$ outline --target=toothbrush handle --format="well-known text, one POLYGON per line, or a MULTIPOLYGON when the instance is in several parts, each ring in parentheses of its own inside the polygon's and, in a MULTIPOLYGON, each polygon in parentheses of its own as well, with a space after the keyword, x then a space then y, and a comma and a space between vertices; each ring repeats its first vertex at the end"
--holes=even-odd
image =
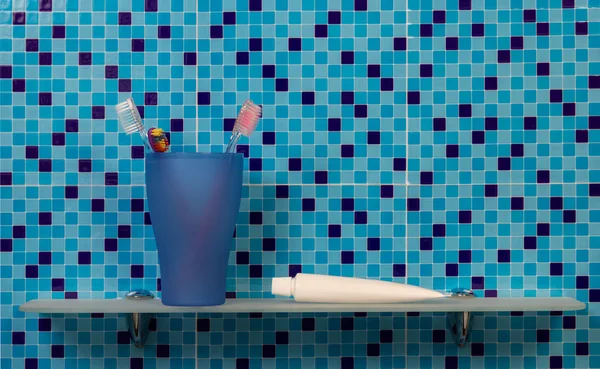
POLYGON ((151 147, 148 136, 148 132, 144 129, 143 129, 139 131, 140 136, 143 142, 145 147, 145 151, 148 153, 152 153, 156 151, 151 147))
POLYGON ((241 133, 239 132, 234 132, 231 137, 228 145, 225 151, 225 153, 235 153, 236 151, 237 146, 238 142, 241 137, 241 133))

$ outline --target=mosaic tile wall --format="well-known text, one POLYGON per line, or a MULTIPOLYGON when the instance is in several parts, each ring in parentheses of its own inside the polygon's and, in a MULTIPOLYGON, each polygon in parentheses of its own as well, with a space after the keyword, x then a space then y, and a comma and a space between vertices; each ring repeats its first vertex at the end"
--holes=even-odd
POLYGON ((0 12, 0 367, 5 368, 398 368, 600 368, 600 230, 600 110, 600 0, 408 0, 292 1, 268 0, 139 0, 129 1, 73 0, 2 0, 0 12), (174 151, 222 152, 242 101, 250 97, 265 109, 258 131, 238 148, 247 155, 244 195, 229 271, 228 297, 269 297, 269 278, 304 272, 375 278, 411 283, 440 290, 470 286, 479 297, 526 296, 570 296, 590 304, 585 311, 560 314, 534 313, 488 314, 477 317, 470 345, 459 350, 446 332, 443 314, 316 314, 162 315, 156 320, 149 343, 141 351, 130 346, 123 320, 115 315, 39 315, 19 313, 18 306, 31 298, 115 298, 136 287, 160 293, 157 255, 144 201, 144 155, 140 139, 121 132, 112 106, 131 95, 141 107, 146 123, 169 130, 174 151))

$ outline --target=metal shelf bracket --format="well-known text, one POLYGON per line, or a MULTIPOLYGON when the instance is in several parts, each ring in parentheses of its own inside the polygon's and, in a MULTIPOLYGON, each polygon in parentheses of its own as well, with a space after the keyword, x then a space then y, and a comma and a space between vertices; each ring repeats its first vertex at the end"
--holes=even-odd
MULTIPOLYGON (((132 343, 138 348, 142 348, 146 341, 150 332, 149 329, 150 322, 154 315, 153 313, 128 313, 126 316, 127 325, 132 343)), ((154 295, 150 291, 142 289, 130 291, 126 294, 125 299, 130 300, 149 300, 154 299, 154 295)))
MULTIPOLYGON (((471 324, 473 313, 468 311, 462 312, 451 312, 447 313, 447 317, 448 327, 450 330, 456 344, 460 347, 464 347, 468 341, 472 326, 471 324)), ((459 288, 451 291, 450 298, 475 298, 474 294, 471 290, 459 288)))

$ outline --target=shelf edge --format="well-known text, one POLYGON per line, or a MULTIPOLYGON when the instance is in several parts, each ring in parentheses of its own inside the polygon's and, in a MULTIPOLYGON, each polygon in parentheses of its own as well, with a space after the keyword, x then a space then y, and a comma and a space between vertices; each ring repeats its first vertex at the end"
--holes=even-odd
POLYGON ((466 307, 462 304, 442 303, 443 308, 430 302, 425 304, 416 304, 413 309, 409 304, 389 304, 394 309, 386 310, 381 305, 355 304, 314 304, 306 304, 304 311, 301 303, 296 303, 292 300, 272 299, 244 299, 228 300, 228 304, 214 307, 172 307, 163 305, 159 299, 154 299, 151 303, 127 302, 123 299, 68 300, 71 304, 68 308, 60 304, 66 300, 34 299, 19 306, 19 311, 27 313, 58 314, 79 314, 102 313, 108 314, 131 313, 135 312, 142 313, 214 313, 221 314, 261 312, 268 313, 331 313, 354 312, 394 313, 419 312, 425 313, 434 312, 459 312, 463 311, 480 312, 537 311, 541 312, 558 311, 575 311, 585 309, 586 304, 569 297, 543 297, 542 299, 560 300, 563 306, 546 305, 550 308, 534 308, 528 307, 524 309, 511 310, 506 308, 496 309, 486 306, 466 307), (116 300, 123 306, 112 311, 106 311, 106 306, 116 300), (98 305, 78 307, 78 301, 84 304, 90 301, 98 301, 98 305), (58 301, 60 305, 54 307, 50 306, 54 301, 58 301), (240 303, 248 303, 249 305, 238 307, 234 305, 240 303))

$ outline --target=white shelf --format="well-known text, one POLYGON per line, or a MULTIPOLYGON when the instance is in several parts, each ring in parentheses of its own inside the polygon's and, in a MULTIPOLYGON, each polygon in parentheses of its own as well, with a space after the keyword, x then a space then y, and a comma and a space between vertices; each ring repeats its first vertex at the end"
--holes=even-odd
POLYGON ((61 300, 55 299, 39 299, 30 301, 20 306, 20 312, 43 313, 217 313, 253 313, 257 312, 272 313, 333 312, 497 312, 520 311, 569 311, 585 309, 586 305, 574 299, 566 297, 530 297, 526 298, 444 298, 419 302, 390 304, 337 304, 297 303, 290 299, 229 299, 224 305, 203 307, 177 307, 163 305, 160 299, 135 301, 122 299, 61 300))
MULTIPOLYGON (((477 312, 542 311, 569 311, 585 309, 586 305, 574 299, 566 297, 504 298, 483 298, 447 297, 410 303, 384 304, 337 304, 297 303, 290 299, 228 299, 224 305, 200 307, 179 307, 163 305, 160 299, 135 300, 131 299, 92 299, 86 300, 38 299, 27 302, 19 307, 20 312, 39 313, 126 313, 127 324, 131 340, 137 348, 142 347, 150 333, 149 326, 153 314, 158 313, 261 313, 372 312, 446 312, 451 334, 458 346, 464 346, 468 340, 471 324, 472 313, 477 312)), ((142 295, 151 295, 147 290, 142 295)))

